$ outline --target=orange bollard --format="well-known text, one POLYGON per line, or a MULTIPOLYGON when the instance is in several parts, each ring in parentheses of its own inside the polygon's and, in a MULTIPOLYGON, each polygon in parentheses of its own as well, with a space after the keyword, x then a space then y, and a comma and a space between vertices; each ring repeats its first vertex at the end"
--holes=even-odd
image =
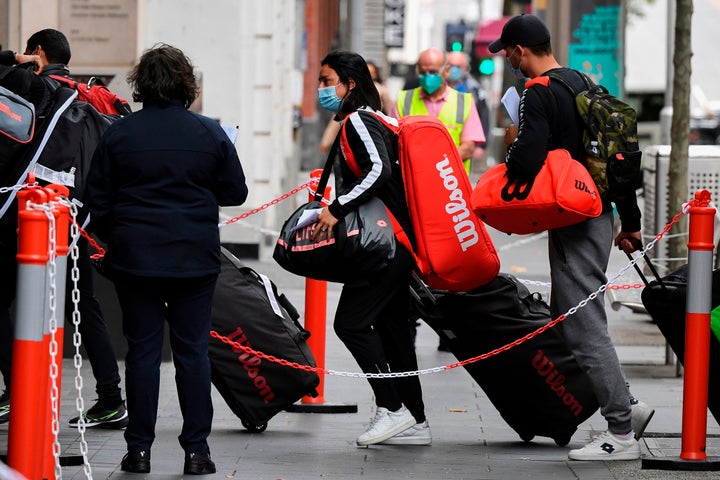
MULTIPOLYGON (((317 368, 325 369, 326 326, 327 314, 327 281, 306 278, 305 305, 305 327, 311 334, 307 341, 308 346, 313 354, 317 368)), ((300 405, 296 404, 286 409, 288 411, 306 413, 357 413, 357 404, 326 404, 324 393, 325 374, 319 374, 320 380, 317 390, 318 396, 312 397, 307 395, 302 398, 300 405)), ((311 172, 310 177, 313 182, 312 189, 317 190, 322 169, 316 169, 311 172)), ((331 187, 327 186, 322 198, 329 199, 331 187)), ((310 193, 309 200, 314 200, 314 194, 310 193)))
POLYGON ((707 460, 706 443, 710 334, 710 322, 712 278, 714 217, 716 210, 708 205, 711 196, 707 190, 695 193, 695 199, 701 201, 703 205, 690 207, 688 254, 689 272, 688 279, 685 349, 685 372, 683 398, 682 442, 680 458, 687 460, 707 460))
POLYGON ((720 459, 707 457, 706 449, 707 418, 710 345, 710 316, 712 297, 713 238, 715 209, 709 206, 710 194, 706 189, 695 193, 696 204, 689 208, 688 272, 684 362, 685 372, 683 388, 682 435, 680 458, 671 459, 655 457, 642 459, 642 468, 652 468, 665 470, 714 471, 720 470, 720 459))
POLYGON ((42 452, 44 437, 42 420, 44 416, 45 398, 42 386, 42 379, 47 377, 44 360, 48 351, 43 349, 43 330, 46 289, 37 287, 45 285, 49 258, 49 220, 44 211, 26 209, 27 202, 47 203, 47 193, 40 189, 29 189, 18 192, 18 232, 16 317, 12 359, 10 427, 8 437, 8 465, 29 479, 41 478, 44 457, 37 452, 42 452))
MULTIPOLYGON (((305 305, 305 328, 311 332, 311 336, 307 339, 307 343, 314 356, 317 368, 325 369, 326 324, 327 312, 327 281, 306 278, 305 305)), ((304 396, 302 400, 303 404, 321 404, 325 402, 324 391, 325 375, 319 374, 320 382, 317 388, 318 397, 304 396)), ((320 177, 322 173, 321 168, 311 171, 311 178, 314 182, 312 186, 313 190, 317 190, 320 177)), ((329 199, 331 187, 326 187, 323 198, 329 199)), ((310 202, 314 199, 314 195, 310 192, 309 197, 310 202)))

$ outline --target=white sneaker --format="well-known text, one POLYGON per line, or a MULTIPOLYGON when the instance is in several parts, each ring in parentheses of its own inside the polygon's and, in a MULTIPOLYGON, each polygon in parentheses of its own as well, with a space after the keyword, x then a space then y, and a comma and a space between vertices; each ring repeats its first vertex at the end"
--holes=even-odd
POLYGON ((572 460, 600 460, 604 461, 625 460, 632 460, 639 459, 641 455, 640 448, 638 441, 633 438, 629 440, 623 440, 614 435, 610 432, 606 431, 582 448, 569 451, 568 458, 572 460))
POLYGON ((378 407, 374 418, 364 433, 359 436, 356 442, 358 446, 365 446, 379 443, 391 437, 408 429, 417 423, 411 413, 403 406, 397 412, 391 412, 387 409, 383 407, 378 407))
POLYGON ((643 434, 647 426, 656 411, 644 402, 631 398, 631 427, 635 434, 635 439, 639 440, 643 434))
POLYGON ((402 432, 395 435, 379 443, 385 445, 431 445, 432 442, 431 431, 426 419, 423 423, 418 423, 402 432))

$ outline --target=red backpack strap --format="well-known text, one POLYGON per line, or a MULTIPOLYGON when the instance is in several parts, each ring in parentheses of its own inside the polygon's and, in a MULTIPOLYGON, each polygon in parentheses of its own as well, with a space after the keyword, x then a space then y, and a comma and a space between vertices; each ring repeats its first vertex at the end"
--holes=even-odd
MULTIPOLYGON (((362 171, 354 157, 352 151, 346 146, 348 145, 346 133, 346 129, 347 119, 343 122, 340 133, 341 137, 341 146, 347 164, 351 171, 358 177, 361 175, 362 171)), ((376 117, 380 122, 398 136, 400 131, 400 126, 392 123, 396 119, 371 111, 364 111, 376 117)))
POLYGON ((76 91, 78 87, 78 83, 74 81, 69 78, 57 75, 49 75, 49 77, 69 87, 69 88, 76 89, 76 91))
POLYGON ((547 87, 549 86, 550 78, 549 76, 539 76, 528 80, 525 84, 525 88, 529 88, 533 86, 534 85, 541 85, 547 87))
POLYGON ((352 151, 349 147, 347 138, 346 127, 348 119, 345 119, 342 123, 341 129, 339 134, 340 136, 340 144, 343 155, 347 165, 356 177, 360 177, 362 171, 359 165, 355 159, 352 151))

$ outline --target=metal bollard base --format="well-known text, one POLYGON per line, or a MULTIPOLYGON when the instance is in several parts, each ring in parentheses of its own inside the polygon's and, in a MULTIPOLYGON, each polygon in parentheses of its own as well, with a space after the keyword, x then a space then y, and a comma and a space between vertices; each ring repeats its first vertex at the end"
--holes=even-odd
POLYGON ((641 469, 652 469, 674 471, 720 471, 720 457, 709 457, 705 460, 686 460, 679 458, 661 458, 656 457, 652 458, 642 458, 641 469))
POLYGON ((330 414, 345 413, 357 413, 358 409, 357 404, 351 404, 345 403, 341 404, 323 403, 311 404, 313 403, 296 403, 284 409, 285 411, 295 413, 326 413, 330 414))

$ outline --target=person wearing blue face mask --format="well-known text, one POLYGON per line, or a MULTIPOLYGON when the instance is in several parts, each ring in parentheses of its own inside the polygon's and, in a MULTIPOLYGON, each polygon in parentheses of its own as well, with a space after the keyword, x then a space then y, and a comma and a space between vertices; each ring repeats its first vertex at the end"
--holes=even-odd
MULTIPOLYGON (((574 96, 561 84, 550 78, 550 73, 560 76, 578 91, 585 89, 585 84, 578 72, 560 65, 552 52, 550 32, 544 22, 535 15, 526 14, 512 17, 504 26, 500 37, 487 46, 491 53, 504 52, 509 66, 517 77, 528 77, 519 106, 519 125, 509 125, 504 141, 508 147, 505 162, 509 176, 529 181, 535 177, 545 161, 548 150, 561 148, 569 151, 572 157, 582 162, 585 158, 583 139, 584 124, 577 111, 574 96)), ((638 442, 655 410, 631 396, 616 350, 609 335, 603 295, 601 294, 575 313, 570 320, 557 326, 582 370, 587 373, 609 429, 584 446, 567 452, 570 460, 596 460, 606 461, 639 459, 642 454, 638 442)), ((613 244, 629 254, 636 248, 631 240, 641 238, 641 217, 636 197, 631 197, 615 204, 620 217, 621 231, 615 235, 613 207, 609 201, 604 202, 601 216, 548 232, 548 251, 552 289, 549 306, 553 319, 578 304, 605 282, 609 256, 613 244)))
POLYGON ((450 87, 447 82, 448 77, 451 71, 445 52, 436 48, 430 48, 420 53, 417 64, 419 87, 408 90, 403 90, 398 93, 397 102, 391 114, 395 119, 411 115, 429 115, 437 117, 446 127, 458 148, 460 155, 464 160, 466 171, 469 175, 471 162, 476 145, 485 142, 485 136, 472 93, 462 93, 450 87))
MULTIPOLYGON (((333 227, 352 209, 374 198, 380 198, 409 236, 412 230, 398 158, 398 137, 383 122, 397 125, 397 120, 382 114, 380 97, 364 59, 355 52, 332 51, 322 60, 319 76, 318 100, 323 107, 335 113, 341 124, 338 153, 339 170, 336 174, 337 197, 319 214, 314 236, 315 241, 325 241, 332 236, 333 227)), ((415 260, 404 247, 398 246, 393 259, 383 270, 369 277, 358 274, 354 281, 343 286, 333 324, 335 332, 365 373, 380 373, 414 371, 418 368, 407 311, 410 301, 409 283, 415 260)), ((368 378, 376 403, 374 420, 356 440, 357 446, 380 445, 431 445, 432 437, 425 414, 420 381, 417 376, 396 378, 368 378)))

